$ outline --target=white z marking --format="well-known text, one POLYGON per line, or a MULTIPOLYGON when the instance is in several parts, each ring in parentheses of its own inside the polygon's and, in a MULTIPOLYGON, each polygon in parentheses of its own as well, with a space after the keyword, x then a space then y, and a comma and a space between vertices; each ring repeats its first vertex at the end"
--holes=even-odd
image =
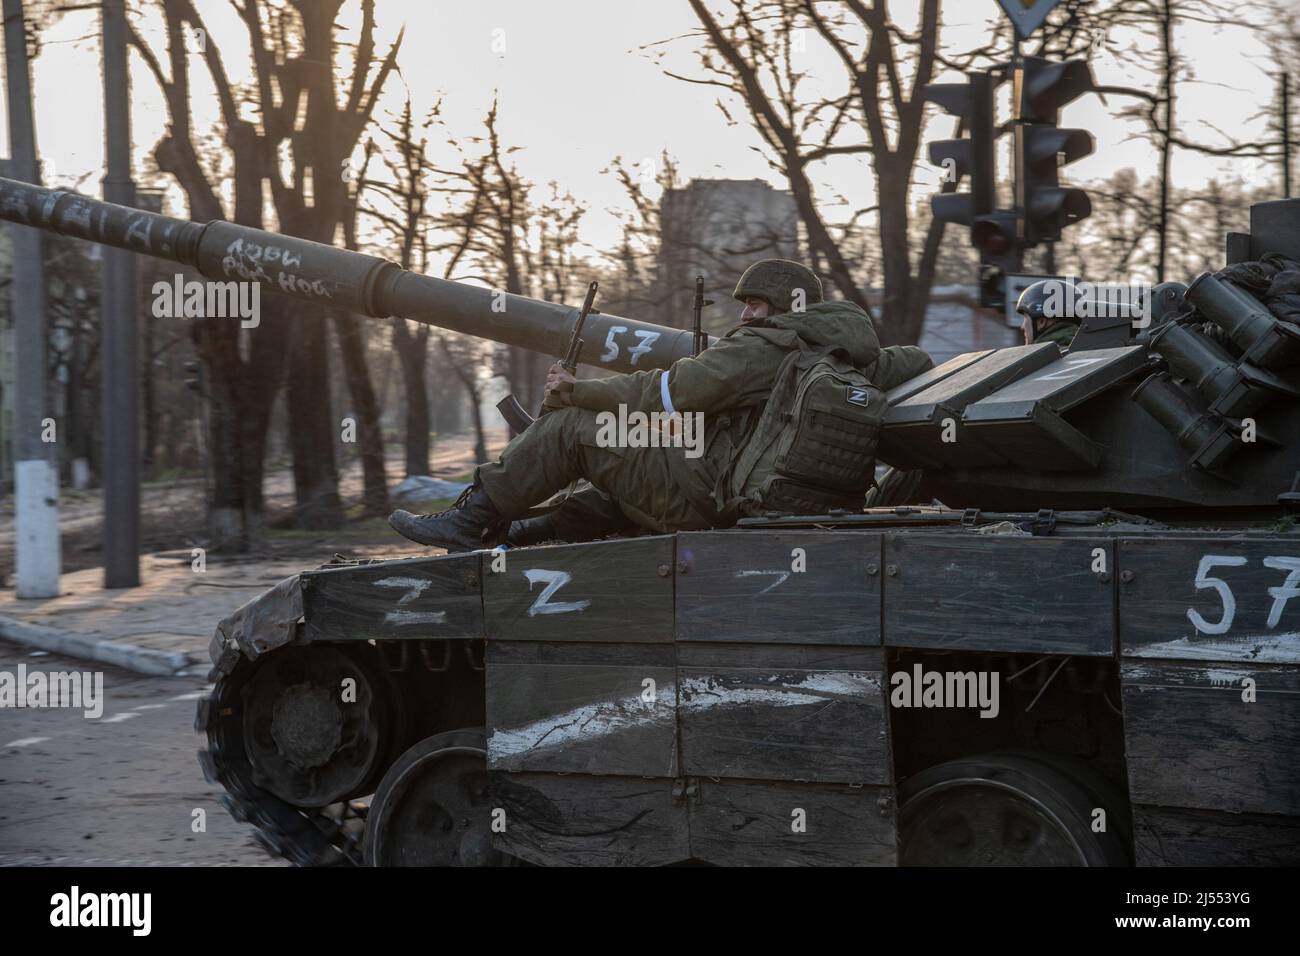
MULTIPOLYGON (((376 586, 407 589, 406 593, 396 602, 398 608, 414 601, 419 598, 432 582, 428 579, 398 576, 385 578, 376 582, 376 586)), ((407 625, 420 623, 429 624, 439 624, 446 623, 446 611, 420 611, 393 609, 385 613, 385 623, 407 625)))
POLYGON ((1039 376, 1037 381, 1048 381, 1074 378, 1086 370, 1088 366, 1107 361, 1109 357, 1078 357, 1066 359, 1066 366, 1052 373, 1039 376))
POLYGON ((572 577, 568 572, 536 568, 523 571, 532 591, 533 584, 541 582, 547 584, 527 612, 529 617, 540 615, 559 614, 585 610, 591 604, 590 600, 567 602, 548 603, 550 598, 562 587, 570 582, 572 577))

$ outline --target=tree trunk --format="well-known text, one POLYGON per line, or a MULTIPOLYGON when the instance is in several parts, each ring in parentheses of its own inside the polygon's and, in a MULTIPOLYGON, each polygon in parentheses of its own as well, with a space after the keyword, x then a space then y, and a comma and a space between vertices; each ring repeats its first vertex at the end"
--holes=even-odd
MULTIPOLYGON (((263 300, 259 326, 242 334, 240 324, 218 319, 202 319, 193 326, 193 339, 203 364, 207 406, 208 460, 211 476, 209 515, 210 549, 242 550, 262 544, 264 520, 261 488, 263 451, 270 404, 279 386, 284 351, 283 326, 275 320, 280 308, 263 300), (240 334, 249 335, 248 360, 241 358, 240 334)), ((173 174, 186 192, 191 219, 202 221, 226 216, 187 140, 166 137, 153 150, 161 171, 173 174)), ((242 225, 262 228, 262 184, 256 139, 250 123, 236 125, 228 139, 234 162, 234 221, 242 225)), ((169 22, 169 46, 181 44, 178 20, 169 22)), ((168 105, 174 123, 185 103, 168 105)))
MULTIPOLYGON (((241 435, 247 410, 253 407, 244 389, 244 371, 238 346, 238 325, 220 320, 196 320, 190 331, 204 372, 208 460, 211 477, 208 505, 209 550, 245 550, 249 544, 246 525, 248 515, 244 489, 245 459, 241 435)), ((224 217, 224 212, 186 140, 167 135, 154 147, 154 156, 161 171, 173 175, 186 193, 190 218, 201 222, 224 217)), ((236 197, 241 194, 241 174, 245 176, 251 156, 234 147, 236 197)), ((169 21, 169 45, 180 43, 178 23, 169 21)), ((177 104, 169 105, 169 112, 175 124, 177 104)), ((260 222, 243 224, 261 226, 260 222)))
POLYGON ((343 513, 338 491, 338 471, 335 459, 334 432, 336 425, 330 407, 330 380, 324 324, 316 316, 305 314, 313 307, 296 305, 288 310, 291 327, 287 399, 288 427, 293 463, 296 509, 295 527, 312 530, 336 529, 343 524, 343 513))
POLYGON ((488 461, 484 426, 481 409, 480 391, 477 384, 468 379, 463 379, 467 391, 469 395, 475 430, 475 456, 476 462, 481 463, 488 461))
MULTIPOLYGON (((845 299, 858 305, 870 315, 871 311, 865 293, 853 279, 847 262, 840 252, 823 221, 813 196, 812 185, 802 167, 793 163, 788 155, 786 171, 799 216, 805 227, 810 250, 825 257, 827 270, 834 285, 845 299)), ((878 320, 876 326, 878 333, 882 331, 878 320)))
POLYGON ((884 292, 880 318, 875 325, 882 345, 909 344, 914 340, 907 339, 912 281, 908 235, 909 220, 907 208, 907 175, 898 175, 892 164, 878 170, 877 178, 879 189, 879 232, 881 239, 881 249, 884 292))
POLYGON ((278 311, 286 306, 277 302, 270 314, 264 305, 257 338, 251 355, 244 366, 245 411, 241 420, 243 428, 243 467, 242 474, 247 538, 250 549, 262 549, 266 544, 266 520, 263 483, 272 412, 285 372, 285 351, 284 318, 278 311))
POLYGON ((464 372, 456 364, 456 377, 460 378, 460 384, 465 386, 465 394, 469 394, 469 414, 474 415, 474 460, 481 463, 487 461, 487 439, 484 430, 484 414, 482 414, 482 393, 472 372, 464 372))
MULTIPOLYGON (((527 409, 539 408, 544 396, 544 388, 547 368, 552 360, 548 361, 547 357, 539 353, 519 347, 509 347, 509 379, 512 392, 527 409)), ((587 351, 586 358, 592 358, 594 353, 587 351)), ((584 343, 584 351, 589 347, 584 343)))
POLYGON ((411 336, 404 319, 396 318, 392 320, 394 335, 394 347, 401 366, 405 399, 405 477, 431 474, 429 466, 430 444, 430 412, 426 379, 427 333, 423 331, 411 336))
POLYGON ((293 460, 297 527, 305 529, 335 529, 343 524, 343 512, 338 490, 338 470, 335 458, 334 435, 339 425, 331 411, 331 386, 325 326, 318 315, 309 314, 313 307, 296 305, 288 310, 290 325, 287 388, 288 429, 293 460))
POLYGON ((907 344, 914 344, 918 342, 922 333, 930 301, 937 261, 944 237, 945 221, 931 218, 923 245, 915 280, 912 287, 905 322, 900 328, 900 340, 907 344))
MULTIPOLYGON (((241 399, 243 403, 240 421, 242 446, 241 478, 244 508, 245 538, 250 549, 261 550, 266 544, 266 521, 263 485, 265 459, 272 408, 283 382, 288 346, 285 313, 289 301, 273 296, 261 297, 257 326, 245 331, 236 327, 231 332, 237 338, 246 337, 246 358, 242 363, 241 399)), ((265 211, 256 132, 251 124, 242 121, 232 129, 230 141, 235 158, 234 222, 261 228, 265 211)))
MULTIPOLYGON (((302 131, 293 142, 295 183, 302 184, 306 168, 311 170, 311 205, 306 205, 300 192, 277 195, 277 208, 284 233, 331 245, 343 211, 344 193, 341 177, 341 160, 348 154, 336 143, 341 132, 331 68, 334 54, 333 18, 341 4, 336 0, 320 0, 314 3, 294 3, 302 22, 301 78, 306 99, 302 131)), ((331 383, 324 309, 300 304, 288 310, 290 334, 288 386, 288 423, 293 460, 298 527, 306 529, 330 529, 342 526, 343 513, 338 491, 338 473, 333 440, 339 423, 331 414, 331 383)))
POLYGON ((246 529, 249 548, 259 549, 265 546, 266 521, 263 486, 264 469, 273 407, 285 373, 285 353, 288 346, 285 317, 281 313, 289 305, 280 299, 269 304, 264 298, 258 328, 254 330, 249 358, 244 364, 243 396, 244 410, 241 417, 243 444, 243 467, 242 474, 246 529))
POLYGON ((242 551, 248 546, 245 524, 242 427, 246 408, 240 388, 242 383, 241 366, 237 345, 229 324, 222 324, 222 320, 203 319, 196 323, 196 336, 204 362, 206 391, 209 459, 212 479, 209 507, 209 549, 216 551, 242 551))
POLYGON ((359 320, 356 316, 336 311, 334 320, 349 393, 358 418, 358 433, 363 473, 363 510, 366 515, 386 515, 389 511, 382 428, 379 406, 366 364, 365 343, 359 320))
POLYGON ((476 374, 477 367, 471 363, 468 368, 453 355, 446 336, 439 334, 437 338, 440 351, 445 361, 464 387, 469 397, 476 435, 475 453, 476 461, 480 463, 487 461, 486 441, 481 409, 481 392, 476 374))

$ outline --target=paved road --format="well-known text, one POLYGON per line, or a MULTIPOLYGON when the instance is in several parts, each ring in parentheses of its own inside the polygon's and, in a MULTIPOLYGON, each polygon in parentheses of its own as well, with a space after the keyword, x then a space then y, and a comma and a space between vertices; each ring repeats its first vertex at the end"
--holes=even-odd
POLYGON ((34 656, 29 649, 0 641, 0 671, 16 676, 20 662, 30 671, 103 671, 104 711, 98 719, 86 719, 80 709, 0 709, 0 865, 196 865, 271 865, 276 862, 250 840, 252 828, 235 822, 219 803, 219 791, 204 780, 194 756, 202 740, 193 730, 195 702, 207 685, 200 679, 148 677, 50 655, 34 656), (195 809, 205 811, 206 832, 192 832, 195 809))

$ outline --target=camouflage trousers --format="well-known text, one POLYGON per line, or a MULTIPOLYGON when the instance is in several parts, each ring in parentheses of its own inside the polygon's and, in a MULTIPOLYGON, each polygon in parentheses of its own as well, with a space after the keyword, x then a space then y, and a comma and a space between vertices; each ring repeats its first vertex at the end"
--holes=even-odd
MULTIPOLYGON (((715 527, 716 515, 704 516, 689 502, 675 481, 668 455, 684 456, 683 448, 627 447, 602 447, 596 442, 599 429, 596 411, 569 406, 543 415, 507 445, 498 461, 479 465, 477 478, 499 512, 510 518, 520 517, 537 504, 582 477, 611 497, 624 515, 640 527, 659 533, 715 527)), ((699 458, 689 463, 688 468, 708 469, 699 458)))

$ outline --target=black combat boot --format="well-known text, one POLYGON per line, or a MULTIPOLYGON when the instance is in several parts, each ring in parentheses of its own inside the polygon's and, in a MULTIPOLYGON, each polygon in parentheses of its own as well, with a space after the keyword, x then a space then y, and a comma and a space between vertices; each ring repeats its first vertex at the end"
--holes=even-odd
POLYGON ((554 511, 537 517, 511 521, 505 542, 512 547, 524 547, 560 539, 554 511))
POLYGON ((436 514, 416 515, 403 510, 394 511, 389 518, 389 525, 405 538, 427 546, 444 548, 449 552, 466 552, 497 546, 509 523, 500 513, 480 485, 473 484, 463 492, 452 507, 436 514))

